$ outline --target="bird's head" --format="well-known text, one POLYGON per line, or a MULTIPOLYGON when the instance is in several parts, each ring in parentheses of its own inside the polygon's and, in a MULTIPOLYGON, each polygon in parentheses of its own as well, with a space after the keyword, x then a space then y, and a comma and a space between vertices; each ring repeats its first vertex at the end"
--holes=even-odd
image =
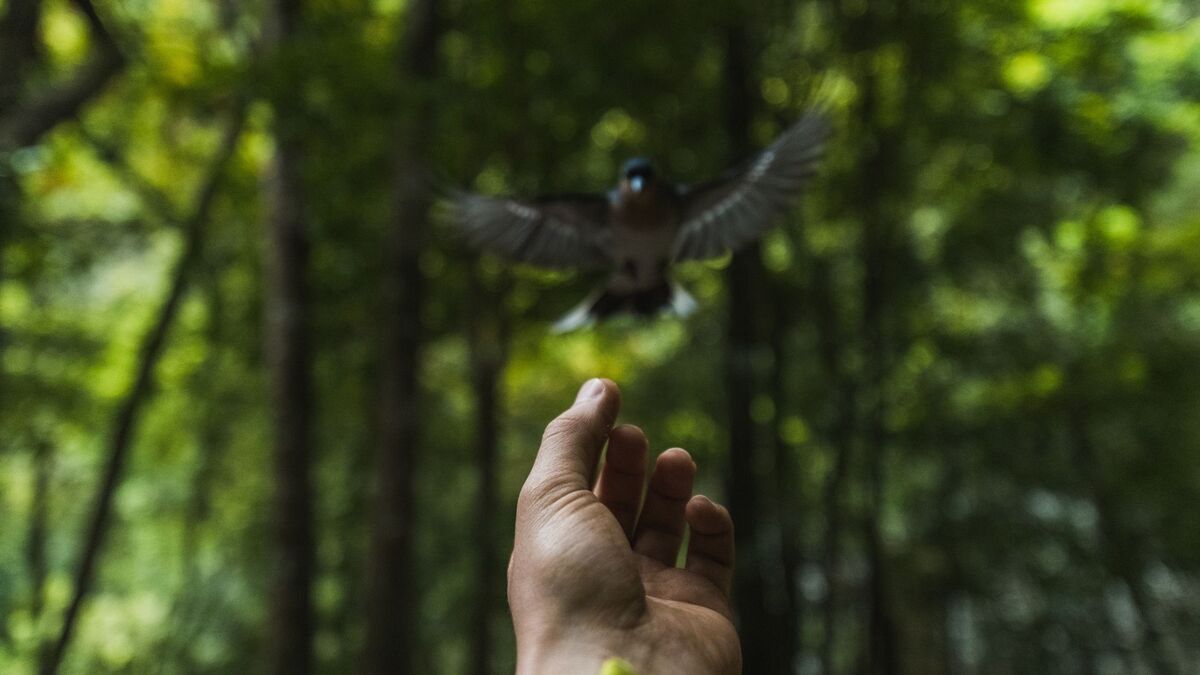
POLYGON ((648 158, 635 158, 628 161, 623 165, 620 180, 620 185, 622 192, 638 194, 648 191, 652 186, 655 180, 656 174, 652 164, 648 158))

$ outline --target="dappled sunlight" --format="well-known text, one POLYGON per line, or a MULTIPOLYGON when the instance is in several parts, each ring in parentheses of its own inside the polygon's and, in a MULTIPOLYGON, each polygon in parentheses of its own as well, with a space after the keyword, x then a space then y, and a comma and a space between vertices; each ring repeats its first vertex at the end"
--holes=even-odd
POLYGON ((1200 660, 1200 387, 1200 15, 1185 0, 972 0, 904 5, 858 1, 749 4, 574 2, 445 3, 438 0, 314 0, 309 2, 0 0, 0 481, 0 673, 513 672, 516 648, 504 588, 516 503, 547 424, 591 377, 611 377, 623 391, 619 422, 644 428, 652 456, 678 445, 697 461, 696 488, 729 507, 739 536, 735 600, 747 674, 1183 672, 1200 660), (692 257, 669 235, 615 264, 612 222, 579 215, 651 176, 668 188, 648 230, 693 208, 715 221, 740 204, 753 231, 705 230, 692 257), (696 301, 688 317, 625 301, 600 321, 559 335, 554 321, 622 276, 680 284, 696 301), (447 212, 460 190, 485 195, 523 227, 506 258, 478 245, 447 212), (830 125, 823 156, 793 166, 798 182, 754 163, 744 164, 815 108, 830 125), (689 202, 692 189, 731 166, 785 192, 716 193, 712 203, 689 202), (549 208, 564 238, 522 259, 546 224, 549 208), (609 256, 567 256, 583 240, 609 256))

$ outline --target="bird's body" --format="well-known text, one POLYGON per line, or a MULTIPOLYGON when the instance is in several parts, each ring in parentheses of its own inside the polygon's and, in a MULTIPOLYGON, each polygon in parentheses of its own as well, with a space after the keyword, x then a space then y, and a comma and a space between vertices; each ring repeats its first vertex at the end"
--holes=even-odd
POLYGON ((636 193, 618 188, 610 193, 611 250, 614 266, 611 276, 603 288, 592 294, 555 324, 555 331, 566 332, 620 312, 650 316, 668 307, 678 314, 686 315, 695 309, 695 303, 683 289, 669 281, 670 251, 677 234, 680 220, 677 199, 674 193, 655 195, 649 191, 636 193))
POLYGON ((718 257, 759 237, 799 194, 807 177, 814 171, 828 129, 823 117, 810 114, 784 133, 771 146, 744 165, 715 180, 695 187, 680 186, 659 178, 649 160, 635 159, 625 163, 618 185, 607 194, 550 196, 529 200, 490 197, 468 193, 459 194, 449 203, 454 220, 476 246, 534 265, 559 268, 607 268, 612 272, 607 283, 554 325, 557 331, 568 331, 621 312, 650 316, 668 309, 685 316, 695 309, 697 303, 668 276, 673 263, 718 257))
POLYGON ((664 187, 659 195, 657 190, 648 190, 637 193, 617 189, 610 198, 612 209, 613 250, 617 271, 611 284, 625 286, 630 290, 645 290, 657 285, 663 279, 670 260, 670 251, 678 231, 680 219, 676 195, 664 187))

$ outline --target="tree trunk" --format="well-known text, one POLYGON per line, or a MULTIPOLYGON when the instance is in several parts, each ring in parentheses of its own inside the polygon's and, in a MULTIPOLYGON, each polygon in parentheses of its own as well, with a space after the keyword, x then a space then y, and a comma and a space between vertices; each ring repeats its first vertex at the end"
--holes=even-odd
POLYGON ((209 174, 200 189, 192 215, 182 226, 186 239, 166 298, 156 320, 143 339, 131 387, 122 401, 114 418, 106 463, 97 492, 75 580, 74 592, 65 612, 61 629, 54 648, 42 669, 42 673, 56 673, 69 645, 80 609, 89 592, 111 517, 112 503, 121 478, 143 404, 150 393, 154 370, 165 346, 167 334, 177 314, 189 284, 192 270, 200 256, 205 228, 224 168, 233 154, 243 123, 243 110, 240 105, 227 129, 209 174))
POLYGON ((837 671, 836 654, 840 582, 842 529, 844 517, 841 497, 847 483, 853 451, 857 406, 857 390, 854 382, 843 366, 844 335, 839 325, 836 294, 829 263, 820 257, 811 260, 814 318, 816 323, 819 353, 826 384, 832 393, 832 423, 829 430, 830 443, 835 453, 834 462, 823 486, 822 505, 825 521, 822 549, 822 573, 826 586, 822 607, 822 632, 820 654, 823 674, 830 675, 837 671))
POLYGON ((268 274, 266 343, 272 411, 273 469, 275 492, 273 527, 276 545, 271 614, 271 635, 268 645, 272 672, 302 675, 309 672, 312 629, 310 592, 314 559, 310 465, 311 365, 308 330, 308 289, 305 277, 309 255, 309 243, 302 219, 298 171, 299 153, 294 141, 280 140, 274 160, 272 189, 274 202, 267 249, 268 274))
POLYGON ((474 539, 477 552, 476 589, 471 626, 471 670, 476 675, 489 675, 492 671, 492 645, 491 622, 496 613, 501 578, 499 571, 495 521, 497 502, 496 467, 500 437, 499 422, 501 411, 500 392, 508 341, 508 332, 502 302, 502 295, 486 288, 477 266, 473 264, 470 278, 471 310, 471 324, 470 328, 472 379, 475 402, 476 453, 479 470, 479 484, 476 507, 476 533, 474 539))
POLYGON ((772 442, 775 485, 774 485, 779 543, 778 559, 782 607, 778 621, 779 651, 787 656, 789 664, 795 661, 802 633, 803 609, 797 590, 797 573, 802 563, 803 497, 801 493, 803 481, 794 459, 795 450, 785 439, 783 428, 787 410, 785 367, 787 353, 786 344, 795 315, 794 302, 798 302, 798 298, 788 298, 788 287, 780 282, 775 282, 774 323, 769 344, 774 356, 769 380, 770 394, 775 406, 772 442))
MULTIPOLYGON (((886 426, 886 354, 888 347, 885 332, 885 307, 887 302, 888 252, 891 227, 881 205, 889 185, 891 168, 896 159, 894 140, 888 131, 877 131, 873 149, 862 164, 862 194, 873 196, 863 201, 862 212, 863 235, 860 256, 865 276, 864 283, 863 315, 866 406, 864 413, 863 444, 867 476, 868 511, 864 526, 868 553, 870 610, 869 631, 869 672, 891 675, 899 670, 894 621, 891 615, 886 579, 887 567, 879 525, 885 497, 884 463, 888 437, 886 426)), ((874 78, 868 76, 863 96, 862 117, 865 127, 871 125, 876 118, 874 78)))
MULTIPOLYGON (((312 444, 310 424, 312 400, 308 271, 310 251, 310 236, 304 204, 301 168, 304 161, 303 133, 294 111, 298 97, 283 93, 274 102, 276 147, 271 169, 269 192, 271 210, 265 250, 265 346, 271 408, 272 469, 274 486, 273 525, 274 551, 266 657, 269 671, 281 675, 305 675, 312 670, 313 617, 311 591, 315 563, 311 466, 312 444)), ((295 40, 303 20, 301 0, 272 0, 269 40, 273 52, 280 55, 295 40)), ((288 93, 299 89, 301 83, 293 81, 281 89, 288 93)))
POLYGON ((0 117, 6 116, 19 104, 26 68, 37 60, 40 48, 39 31, 43 0, 9 0, 4 15, 0 19, 0 117))
POLYGON ((434 74, 439 26, 437 0, 416 0, 408 7, 406 45, 399 67, 408 85, 422 93, 397 135, 395 221, 389 232, 381 293, 383 313, 379 411, 380 419, 379 443, 375 463, 376 486, 371 551, 368 566, 367 629, 363 671, 380 675, 412 672, 414 665, 415 634, 412 547, 414 473, 420 436, 418 375, 422 342, 421 319, 424 303, 424 291, 419 259, 426 235, 430 197, 422 162, 425 149, 424 137, 433 115, 427 89, 434 74))
MULTIPOLYGON (((730 441, 727 494, 737 536, 739 563, 735 568, 735 601, 745 669, 749 673, 791 673, 791 657, 789 641, 783 634, 777 591, 765 574, 767 565, 774 562, 764 559, 761 523, 771 507, 760 503, 760 483, 755 470, 763 445, 751 410, 759 385, 755 370, 756 356, 770 351, 762 335, 758 298, 765 292, 759 247, 757 243, 734 255, 727 273, 729 312, 725 359, 725 373, 730 441)), ((751 85, 751 58, 744 18, 739 18, 726 32, 726 130, 734 153, 739 159, 749 154, 751 106, 754 96, 751 85)))
MULTIPOLYGON (((894 227, 885 208, 889 193, 894 190, 896 164, 899 159, 897 130, 881 124, 878 73, 868 66, 861 74, 859 121, 867 141, 859 166, 859 211, 862 230, 859 257, 864 276, 862 292, 863 402, 861 437, 863 446, 867 501, 863 530, 868 566, 868 618, 867 671, 874 674, 889 675, 900 671, 895 623, 890 604, 890 591, 887 581, 887 558, 879 526, 886 492, 884 469, 889 436, 886 426, 886 382, 889 346, 886 333, 886 310, 895 293, 890 287, 893 231, 894 227)), ((881 43, 885 22, 899 20, 889 14, 895 9, 873 0, 862 15, 850 20, 846 26, 848 47, 868 57, 881 43)))
MULTIPOLYGON (((870 673, 889 675, 899 672, 894 620, 890 609, 889 590, 886 579, 887 565, 879 524, 885 500, 885 455, 887 444, 885 386, 886 381, 884 318, 885 291, 884 280, 886 261, 883 216, 877 206, 865 206, 862 260, 865 276, 863 322, 865 337, 866 389, 868 393, 864 415, 863 443, 868 499, 864 530, 868 559, 869 631, 868 660, 870 673)), ((867 176, 862 194, 882 195, 884 165, 888 161, 879 150, 873 161, 866 163, 863 169, 867 176)), ((868 117, 870 105, 864 101, 864 117, 868 117)), ((882 146, 886 140, 879 138, 876 147, 882 146)), ((870 100, 869 93, 864 98, 870 100)))
MULTIPOLYGON (((37 442, 34 458, 34 478, 30 526, 27 547, 27 553, 30 581, 30 611, 34 625, 38 625, 44 608, 45 584, 47 576, 46 549, 49 489, 53 458, 51 444, 44 439, 37 442)), ((47 656, 44 643, 39 639, 37 650, 38 668, 42 669, 47 656)))

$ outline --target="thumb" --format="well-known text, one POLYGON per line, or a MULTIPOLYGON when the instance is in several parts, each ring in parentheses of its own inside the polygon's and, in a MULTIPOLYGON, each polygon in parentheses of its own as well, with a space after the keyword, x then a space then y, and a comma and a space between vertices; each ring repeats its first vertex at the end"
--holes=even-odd
POLYGON ((558 494, 569 491, 590 489, 600 452, 604 445, 618 413, 620 402, 620 394, 617 385, 609 379, 590 379, 582 385, 572 406, 552 421, 546 428, 537 457, 523 491, 533 493, 527 496, 558 494))

